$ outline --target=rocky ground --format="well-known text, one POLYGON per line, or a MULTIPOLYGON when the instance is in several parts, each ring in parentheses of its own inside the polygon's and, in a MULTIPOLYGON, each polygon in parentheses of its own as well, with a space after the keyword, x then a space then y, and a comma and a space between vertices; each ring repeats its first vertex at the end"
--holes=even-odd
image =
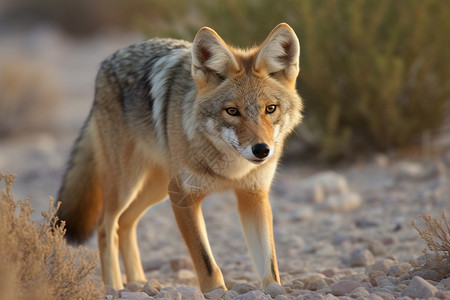
MULTIPOLYGON (((270 196, 274 214, 274 232, 282 286, 273 284, 261 290, 243 238, 233 193, 214 194, 204 200, 203 209, 213 253, 226 279, 228 291, 217 290, 203 295, 198 289, 194 271, 167 201, 155 206, 144 215, 138 227, 138 238, 144 267, 149 281, 144 287, 135 283, 129 283, 124 291, 107 288, 106 299, 144 299, 157 298, 180 299, 347 299, 406 299, 423 298, 450 299, 450 279, 429 268, 421 269, 425 259, 421 253, 427 246, 410 223, 414 218, 422 229, 426 225, 418 216, 425 211, 437 216, 450 207, 450 151, 443 151, 439 155, 401 158, 391 155, 378 155, 361 161, 333 167, 318 166, 299 160, 284 160, 280 167, 270 196)), ((36 32, 3 37, 12 53, 26 55, 33 44, 33 60, 39 60, 49 66, 55 82, 62 92, 49 130, 23 134, 0 141, 0 171, 9 170, 18 175, 14 190, 15 195, 22 198, 31 196, 31 204, 38 211, 48 209, 48 195, 56 195, 72 143, 89 110, 92 99, 95 73, 101 60, 118 48, 139 40, 139 36, 110 34, 84 41, 73 41, 47 29, 36 32)), ((86 245, 96 250, 95 236, 86 245)), ((8 51, 2 48, 1 59, 8 59, 8 51)), ((39 213, 34 218, 39 221, 39 213)))

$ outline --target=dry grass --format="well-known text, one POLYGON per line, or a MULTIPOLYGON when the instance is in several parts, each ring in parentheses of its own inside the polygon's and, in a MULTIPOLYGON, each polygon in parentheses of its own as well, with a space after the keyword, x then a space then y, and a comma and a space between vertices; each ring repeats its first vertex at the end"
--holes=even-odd
POLYGON ((46 129, 51 125, 52 117, 60 95, 60 90, 49 70, 46 66, 29 60, 23 57, 10 57, 7 59, 3 59, 0 63, 0 138, 5 137, 24 132, 46 129))
POLYGON ((0 290, 4 299, 101 299, 103 292, 100 283, 91 279, 91 275, 95 272, 97 254, 80 246, 76 249, 67 245, 63 237, 65 232, 63 225, 57 227, 55 213, 57 209, 51 199, 49 211, 41 213, 46 221, 38 224, 30 220, 30 216, 33 212, 28 199, 24 201, 14 199, 11 188, 16 176, 10 173, 4 174, 0 172, 0 181, 4 181, 6 188, 0 191, 0 275, 0 290))
POLYGON ((427 213, 424 213, 420 216, 425 220, 427 227, 422 230, 416 225, 415 220, 412 220, 412 225, 419 233, 422 239, 426 241, 429 250, 433 252, 434 256, 429 254, 426 249, 423 251, 425 255, 427 264, 426 267, 437 271, 446 277, 450 275, 450 227, 446 217, 446 212, 442 211, 441 219, 432 216, 427 213))

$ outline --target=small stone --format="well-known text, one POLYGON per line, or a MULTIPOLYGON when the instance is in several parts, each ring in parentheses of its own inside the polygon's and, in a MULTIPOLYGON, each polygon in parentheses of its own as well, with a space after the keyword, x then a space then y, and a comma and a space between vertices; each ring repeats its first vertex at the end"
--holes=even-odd
MULTIPOLYGON (((221 298, 225 295, 225 291, 223 289, 219 288, 218 288, 204 294, 204 297, 207 299, 217 299, 221 298)), ((236 295, 237 297, 237 292, 236 295)))
POLYGON ((177 291, 181 294, 181 298, 184 300, 201 300, 205 299, 204 295, 202 294, 200 290, 194 287, 181 286, 177 288, 177 291))
POLYGON ((125 288, 133 292, 137 292, 142 290, 142 289, 145 284, 146 283, 131 281, 133 282, 130 282, 126 283, 125 288))
POLYGON ((399 277, 403 275, 408 273, 412 267, 411 264, 410 264, 406 262, 402 262, 402 263, 395 265, 394 265, 389 269, 388 274, 397 277, 399 277))
POLYGON ((245 283, 241 283, 239 284, 235 284, 237 285, 233 286, 232 290, 237 292, 239 294, 244 294, 251 291, 257 290, 258 289, 254 286, 250 284, 245 283))
POLYGON ((362 202, 359 194, 351 192, 337 195, 332 195, 326 198, 323 205, 326 208, 334 212, 341 213, 345 213, 350 212, 360 207, 362 202))
POLYGON ((299 279, 293 279, 285 285, 285 287, 288 293, 289 292, 298 291, 303 289, 304 287, 304 282, 299 279))
POLYGON ((167 288, 162 288, 159 293, 154 297, 157 298, 166 298, 170 300, 181 300, 181 295, 175 288, 171 287, 165 287, 167 288))
POLYGON ((328 287, 328 285, 324 279, 320 279, 318 280, 309 282, 306 287, 306 289, 313 291, 315 291, 328 287))
POLYGON ((273 298, 274 298, 278 295, 286 294, 286 290, 283 287, 276 283, 272 282, 265 288, 264 293, 269 295, 273 298))
POLYGON ((183 269, 192 270, 193 268, 192 263, 190 259, 186 257, 179 257, 181 258, 177 258, 170 260, 170 266, 172 270, 176 272, 183 269))
POLYGON ((303 180, 302 186, 307 186, 311 187, 312 186, 319 185, 323 188, 324 192, 328 195, 336 194, 340 194, 348 192, 348 186, 347 179, 343 176, 335 172, 329 171, 319 173, 303 180))
POLYGON ((364 287, 358 287, 351 291, 349 295, 351 298, 366 297, 370 294, 364 287))
POLYGON ((278 300, 294 300, 295 298, 294 296, 288 295, 278 295, 273 299, 278 300))
POLYGON ((355 221, 355 225, 359 228, 366 229, 364 228, 379 227, 380 225, 380 223, 378 221, 364 218, 360 218, 355 221))
POLYGON ((386 252, 386 248, 384 244, 381 241, 377 240, 370 240, 368 244, 368 250, 370 251, 376 256, 384 255, 386 252))
POLYGON ((239 293, 233 290, 227 290, 226 292, 225 290, 225 294, 221 297, 221 299, 226 300, 231 300, 240 295, 239 294, 239 293))
POLYGON ((381 291, 377 291, 375 294, 381 297, 382 299, 387 300, 395 300, 395 296, 393 295, 389 292, 381 291))
POLYGON ((158 294, 161 289, 161 286, 158 280, 154 279, 151 279, 145 284, 141 291, 146 293, 150 296, 154 296, 158 294))
POLYGON ((422 165, 418 164, 419 163, 405 162, 401 162, 397 167, 397 175, 398 179, 413 180, 419 180, 425 177, 426 173, 425 170, 422 165))
POLYGON ((440 299, 450 299, 450 290, 448 291, 437 291, 435 295, 435 297, 439 298, 440 299))
POLYGON ((352 280, 342 280, 331 286, 331 290, 333 295, 338 296, 344 296, 349 293, 350 293, 355 289, 362 286, 361 285, 360 283, 352 280))
POLYGON ((108 285, 103 286, 105 287, 105 295, 110 295, 114 297, 115 298, 119 298, 120 296, 118 292, 112 287, 108 285))
POLYGON ((325 275, 324 275, 320 273, 305 273, 307 274, 303 274, 297 278, 304 283, 302 284, 306 285, 310 282, 319 280, 325 278, 325 275))
POLYGON ((353 251, 350 256, 350 260, 349 262, 350 266, 355 267, 362 266, 366 267, 370 265, 374 264, 375 260, 373 255, 369 250, 360 248, 353 251))
POLYGON ((412 277, 417 276, 427 280, 432 280, 438 282, 441 280, 442 280, 442 275, 435 271, 431 270, 420 270, 422 271, 417 271, 415 272, 411 275, 412 277))
POLYGON ((384 298, 378 295, 374 294, 369 294, 371 295, 367 296, 367 300, 384 300, 384 298))
POLYGON ((271 299, 270 295, 266 297, 266 296, 262 291, 258 290, 254 290, 243 294, 239 295, 234 298, 234 300, 256 300, 271 299))
POLYGON ((417 276, 414 276, 408 286, 401 294, 403 296, 408 296, 414 298, 430 298, 434 296, 434 295, 437 291, 436 287, 435 287, 422 278, 417 276))
POLYGON ((155 270, 159 270, 167 261, 163 259, 152 259, 154 260, 147 261, 143 263, 143 270, 147 272, 155 270))
POLYGON ((177 276, 178 274, 178 279, 192 279, 196 278, 196 274, 193 271, 185 269, 181 269, 180 271, 179 269, 177 276))
POLYGON ((303 221, 311 219, 314 215, 314 211, 312 207, 310 206, 302 206, 302 207, 295 209, 289 212, 288 217, 293 221, 303 221))
POLYGON ((390 259, 383 259, 383 260, 376 262, 368 267, 368 268, 366 272, 370 277, 370 273, 376 271, 380 271, 386 273, 387 273, 392 266, 396 264, 396 263, 394 260, 390 259))
POLYGON ((312 294, 305 295, 303 298, 303 300, 325 300, 325 296, 321 294, 317 293, 310 293, 312 294))
POLYGON ((450 290, 450 277, 443 279, 439 282, 437 286, 438 286, 442 289, 446 290, 450 290))
POLYGON ((152 299, 150 296, 143 292, 122 292, 120 296, 122 299, 135 300, 148 300, 152 299))

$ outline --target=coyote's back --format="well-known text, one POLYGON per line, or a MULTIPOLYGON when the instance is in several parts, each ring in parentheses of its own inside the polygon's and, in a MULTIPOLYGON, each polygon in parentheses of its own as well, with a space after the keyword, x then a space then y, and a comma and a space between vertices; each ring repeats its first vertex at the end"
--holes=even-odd
POLYGON ((169 39, 154 39, 142 42, 118 51, 103 62, 97 76, 94 102, 89 116, 73 149, 58 197, 62 203, 59 213, 59 218, 65 221, 69 240, 82 242, 97 228, 104 283, 117 288, 123 287, 118 254, 120 248, 127 280, 146 282, 136 239, 136 228, 139 218, 147 208, 169 196, 177 223, 193 260, 202 290, 207 291, 218 287, 225 288, 223 277, 211 253, 200 206, 202 199, 209 193, 231 188, 235 190, 247 244, 253 256, 256 268, 264 285, 279 281, 276 257, 273 241, 272 216, 268 198, 269 189, 286 136, 301 120, 302 101, 294 88, 299 69, 299 42, 293 30, 286 24, 279 24, 260 46, 249 50, 236 49, 226 44, 212 29, 202 27, 192 43, 169 39))

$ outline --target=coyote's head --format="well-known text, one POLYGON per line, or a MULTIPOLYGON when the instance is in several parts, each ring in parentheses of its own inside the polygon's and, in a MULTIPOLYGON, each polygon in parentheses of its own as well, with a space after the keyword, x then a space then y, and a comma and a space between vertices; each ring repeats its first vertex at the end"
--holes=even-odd
POLYGON ((302 102, 295 88, 296 81, 299 71, 299 60, 300 48, 298 38, 290 26, 284 23, 277 26, 260 46, 247 50, 236 49, 226 44, 215 31, 209 28, 202 28, 196 35, 192 48, 192 75, 195 81, 197 89, 197 94, 191 116, 191 124, 185 123, 184 127, 188 138, 192 139, 199 131, 207 136, 219 150, 230 151, 227 145, 234 149, 247 160, 256 164, 262 163, 279 154, 286 135, 301 121, 302 102))

